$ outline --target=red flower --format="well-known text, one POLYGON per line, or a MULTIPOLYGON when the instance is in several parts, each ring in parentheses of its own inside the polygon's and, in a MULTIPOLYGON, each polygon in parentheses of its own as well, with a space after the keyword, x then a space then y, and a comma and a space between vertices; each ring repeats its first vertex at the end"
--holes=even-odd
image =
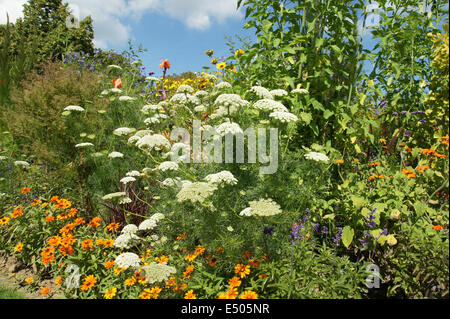
POLYGON ((437 226, 434 226, 431 228, 437 231, 439 231, 444 228, 443 227, 442 225, 435 225, 437 226))

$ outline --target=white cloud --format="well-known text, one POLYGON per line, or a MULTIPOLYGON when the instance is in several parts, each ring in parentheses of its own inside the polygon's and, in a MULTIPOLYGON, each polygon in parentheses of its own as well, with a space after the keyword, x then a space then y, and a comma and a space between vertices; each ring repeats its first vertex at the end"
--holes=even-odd
MULTIPOLYGON (((80 20, 91 14, 93 20, 94 34, 95 38, 94 42, 97 47, 105 48, 109 45, 117 45, 126 43, 128 39, 132 38, 132 30, 127 21, 131 20, 138 21, 147 14, 154 13, 164 15, 182 22, 189 28, 199 30, 205 30, 211 27, 214 22, 222 23, 229 18, 242 18, 242 13, 236 9, 237 0, 222 0, 218 1, 208 0, 94 0, 64 0, 72 10, 73 15, 80 20)), ((17 18, 22 16, 23 4, 27 2, 26 0, 0 0, 0 12, 8 12, 10 16, 10 21, 14 22, 17 18)), ((6 13, 5 16, 0 16, 0 23, 6 23, 6 13)))

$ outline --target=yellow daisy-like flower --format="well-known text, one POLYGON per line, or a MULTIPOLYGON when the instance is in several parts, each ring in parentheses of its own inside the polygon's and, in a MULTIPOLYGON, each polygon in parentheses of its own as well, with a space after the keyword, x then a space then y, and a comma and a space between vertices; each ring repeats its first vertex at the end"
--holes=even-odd
POLYGON ((193 292, 193 290, 190 290, 185 294, 184 299, 197 299, 196 295, 193 292))
POLYGON ((222 63, 219 63, 216 65, 217 69, 221 70, 225 68, 226 67, 226 63, 224 62, 220 62, 222 63))
POLYGON ((19 252, 21 252, 23 248, 23 243, 19 243, 15 246, 14 251, 19 252))
POLYGON ((118 289, 114 287, 110 289, 107 289, 105 295, 104 293, 104 298, 107 299, 112 299, 115 295, 116 297, 117 290, 118 289))
POLYGON ((25 279, 25 282, 29 284, 31 284, 34 280, 34 278, 33 277, 29 277, 25 279))
POLYGON ((125 283, 125 285, 129 286, 133 286, 136 282, 137 281, 135 277, 131 277, 131 278, 126 279, 124 283, 125 283))
POLYGON ((9 222, 10 218, 8 217, 4 217, 0 219, 0 226, 3 225, 5 225, 9 222))
POLYGON ((55 281, 55 285, 59 286, 60 285, 61 285, 63 281, 63 277, 59 276, 61 277, 56 278, 55 281))
POLYGON ((248 265, 241 264, 237 264, 235 268, 235 273, 240 275, 241 278, 245 278, 246 276, 250 274, 250 266, 248 265))
POLYGON ((240 297, 240 299, 258 299, 258 294, 250 290, 246 290, 240 297))

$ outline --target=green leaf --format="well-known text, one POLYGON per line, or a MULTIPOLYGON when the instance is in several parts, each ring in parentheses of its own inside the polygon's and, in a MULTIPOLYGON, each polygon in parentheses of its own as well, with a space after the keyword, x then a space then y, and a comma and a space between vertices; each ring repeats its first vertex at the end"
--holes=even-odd
POLYGON ((323 114, 324 119, 327 119, 333 115, 334 115, 334 112, 329 110, 325 110, 323 114))
POLYGON ((310 124, 312 117, 310 113, 302 112, 300 113, 300 117, 307 125, 310 124))
POLYGON ((342 241, 345 247, 348 248, 352 241, 354 236, 354 231, 351 227, 347 226, 346 225, 343 229, 342 237, 342 241))

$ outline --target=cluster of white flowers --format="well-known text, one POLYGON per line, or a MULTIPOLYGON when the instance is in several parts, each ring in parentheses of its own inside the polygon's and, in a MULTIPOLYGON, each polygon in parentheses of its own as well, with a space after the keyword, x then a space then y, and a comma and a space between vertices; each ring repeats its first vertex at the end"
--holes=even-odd
POLYGON ((275 202, 271 199, 267 199, 261 199, 257 201, 251 201, 249 204, 250 207, 248 207, 241 211, 240 214, 242 216, 257 216, 264 217, 273 216, 281 213, 282 212, 280 206, 275 202))
POLYGON ((113 131, 113 134, 118 136, 127 135, 132 133, 136 130, 134 128, 122 127, 118 128, 113 131))
POLYGON ((130 182, 133 182, 137 180, 133 177, 131 176, 127 176, 123 178, 120 181, 121 183, 126 184, 130 182))
POLYGON ((229 115, 238 112, 239 108, 247 106, 249 103, 248 101, 244 100, 237 94, 221 94, 215 99, 214 106, 218 108, 215 113, 211 115, 211 118, 215 118, 217 117, 229 115))
POLYGON ((86 110, 83 107, 74 105, 70 105, 64 108, 65 111, 75 111, 82 112, 86 110))
POLYGON ((148 130, 149 129, 145 130, 141 130, 137 131, 134 135, 129 138, 127 142, 129 144, 134 144, 142 137, 146 135, 150 135, 154 132, 152 130, 148 130))
POLYGON ((192 95, 188 93, 175 93, 170 100, 171 103, 176 104, 185 104, 189 102, 190 103, 196 104, 200 104, 200 99, 196 96, 192 95))
POLYGON ((269 117, 273 118, 280 121, 284 123, 293 122, 294 122, 298 121, 298 117, 296 115, 289 112, 283 112, 277 111, 269 114, 269 117))
POLYGON ((200 90, 198 91, 193 95, 200 98, 203 98, 209 95, 209 93, 208 92, 203 90, 200 90))
POLYGON ((237 135, 238 134, 243 134, 243 131, 239 125, 240 124, 229 122, 225 122, 221 124, 216 128, 217 135, 218 133, 220 136, 224 136, 227 134, 237 135))
POLYGON ((124 233, 120 235, 114 240, 114 247, 120 248, 123 249, 127 249, 131 247, 133 243, 141 239, 138 236, 133 233, 124 233))
POLYGON ((203 105, 202 104, 197 106, 194 108, 195 113, 196 112, 204 112, 208 109, 203 105))
POLYGON ((142 174, 140 172, 136 170, 132 170, 132 171, 126 173, 126 176, 134 177, 138 177, 142 174))
POLYGON ((250 90, 247 92, 251 92, 256 94, 259 98, 264 99, 273 99, 273 97, 269 90, 261 86, 252 86, 250 90))
POLYGON ((134 224, 128 224, 122 229, 121 234, 136 234, 138 230, 138 227, 134 224))
POLYGON ((163 214, 159 213, 155 213, 154 215, 140 223, 139 227, 137 228, 140 230, 150 230, 156 227, 158 222, 166 217, 163 214))
POLYGON ((281 103, 277 101, 269 99, 261 99, 254 103, 253 106, 257 109, 264 111, 268 111, 275 112, 275 111, 282 112, 288 112, 287 108, 281 103))
POLYGON ((176 196, 179 202, 189 201, 193 203, 203 203, 206 199, 212 195, 217 188, 216 185, 204 182, 195 182, 189 183, 184 184, 179 192, 176 196))
POLYGON ((288 92, 286 90, 282 89, 273 89, 275 90, 271 90, 270 93, 273 97, 278 97, 287 96, 288 94, 288 92))
POLYGON ((176 268, 171 266, 169 266, 165 263, 153 263, 144 266, 141 268, 144 272, 145 278, 146 278, 146 282, 150 284, 153 284, 157 282, 163 282, 167 281, 172 274, 176 273, 176 268))
POLYGON ((108 154, 109 159, 110 158, 121 158, 125 155, 121 153, 116 151, 114 151, 108 154))
POLYGON ((135 98, 128 96, 120 96, 119 99, 119 101, 130 102, 135 100, 135 98))
POLYGON ((30 167, 30 164, 28 162, 24 161, 23 161, 17 160, 19 161, 14 161, 13 165, 14 164, 16 166, 20 166, 26 168, 30 167))
POLYGON ((159 170, 161 171, 165 171, 169 170, 174 171, 178 170, 179 166, 176 162, 168 161, 164 161, 166 162, 162 162, 158 167, 159 170))
POLYGON ((160 123, 159 117, 155 116, 149 118, 146 118, 144 121, 145 124, 148 125, 152 124, 156 124, 160 123))
POLYGON ((123 68, 118 65, 108 65, 107 68, 110 69, 123 70, 121 69, 123 68))
POLYGON ((146 149, 153 150, 153 149, 158 150, 166 149, 170 150, 171 146, 169 140, 168 142, 167 138, 160 134, 154 134, 152 135, 146 135, 142 137, 136 142, 136 146, 142 149, 146 149))
POLYGON ((118 203, 121 204, 127 204, 132 202, 132 200, 128 197, 124 197, 120 199, 118 203))
POLYGON ((121 268, 137 267, 140 265, 141 261, 138 255, 134 254, 135 253, 125 252, 127 253, 123 253, 116 257, 115 262, 115 264, 121 268))
POLYGON ((293 89, 291 92, 291 93, 296 94, 309 94, 308 90, 307 90, 303 88, 295 88, 297 89, 293 89))
POLYGON ((163 181, 162 182, 161 184, 164 186, 174 186, 178 185, 178 184, 181 180, 181 179, 177 177, 178 178, 167 178, 163 181))
POLYGON ((176 93, 192 93, 194 91, 192 87, 189 85, 180 85, 177 89, 176 93))
POLYGON ((116 193, 111 193, 103 196, 102 199, 105 200, 111 200, 116 198, 120 198, 126 196, 126 193, 124 192, 114 192, 116 193))
POLYGON ((159 82, 160 80, 159 78, 151 76, 148 77, 147 78, 146 76, 145 81, 154 82, 159 82))
POLYGON ((316 152, 310 152, 306 154, 305 153, 305 158, 311 160, 324 162, 328 162, 329 160, 328 156, 322 153, 316 152))
POLYGON ((76 148, 81 148, 94 146, 95 145, 89 142, 83 142, 85 143, 80 143, 75 145, 76 148))
POLYGON ((164 109, 159 105, 153 105, 149 104, 151 105, 144 105, 141 110, 142 113, 147 114, 152 111, 152 112, 159 111, 163 111, 164 109))
POLYGON ((234 185, 237 184, 238 180, 234 177, 232 173, 226 170, 222 171, 218 173, 212 174, 207 175, 204 179, 209 183, 217 185, 220 184, 234 185))
POLYGON ((218 89, 225 89, 232 88, 232 86, 229 82, 223 81, 215 85, 215 88, 218 89))

